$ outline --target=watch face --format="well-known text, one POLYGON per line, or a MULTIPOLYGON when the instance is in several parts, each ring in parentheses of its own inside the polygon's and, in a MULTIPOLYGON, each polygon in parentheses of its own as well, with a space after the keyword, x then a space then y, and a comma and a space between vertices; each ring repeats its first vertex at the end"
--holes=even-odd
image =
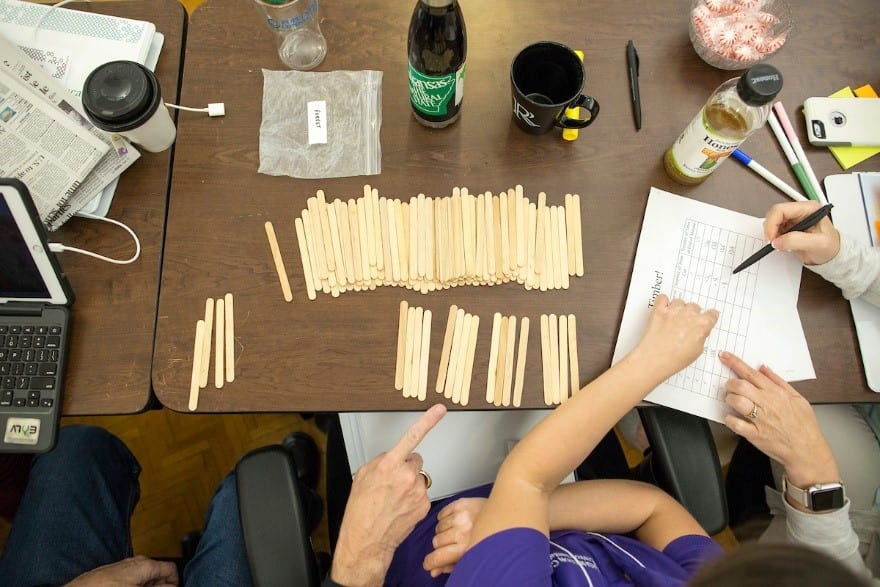
POLYGON ((842 487, 832 487, 834 488, 812 490, 810 493, 812 509, 814 511, 822 511, 841 508, 844 504, 844 492, 842 487))

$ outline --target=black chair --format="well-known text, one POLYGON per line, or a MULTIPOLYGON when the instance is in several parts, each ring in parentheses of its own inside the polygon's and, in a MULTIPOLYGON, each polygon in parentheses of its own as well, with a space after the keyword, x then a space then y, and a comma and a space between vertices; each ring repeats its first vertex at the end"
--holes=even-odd
MULTIPOLYGON (((310 517, 291 454, 279 445, 259 449, 244 456, 236 467, 240 514, 246 547, 254 584, 258 587, 283 586, 298 586, 311 587, 319 585, 325 572, 311 546, 309 521, 310 517)), ((649 407, 638 409, 652 447, 637 472, 637 477, 661 487, 681 503, 710 535, 721 532, 728 524, 727 507, 719 461, 707 422, 700 418, 662 407, 649 407)), ((330 506, 331 546, 335 542, 334 521, 341 519, 341 511, 334 516, 330 506)), ((331 427, 329 435, 338 434, 338 427, 331 427)))

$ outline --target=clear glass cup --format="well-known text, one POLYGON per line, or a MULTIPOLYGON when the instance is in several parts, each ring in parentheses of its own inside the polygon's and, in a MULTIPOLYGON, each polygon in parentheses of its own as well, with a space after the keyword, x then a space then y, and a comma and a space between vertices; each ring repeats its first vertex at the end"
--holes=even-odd
POLYGON ((318 0, 254 0, 254 5, 266 24, 275 34, 279 49, 279 56, 284 64, 291 69, 306 71, 315 68, 324 60, 327 50, 326 41, 319 27, 318 8, 318 0))

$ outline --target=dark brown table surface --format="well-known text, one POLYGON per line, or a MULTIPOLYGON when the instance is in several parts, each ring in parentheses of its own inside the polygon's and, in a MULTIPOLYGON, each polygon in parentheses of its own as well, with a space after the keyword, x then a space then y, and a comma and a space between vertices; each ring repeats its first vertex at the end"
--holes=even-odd
MULTIPOLYGON (((236 379, 217 391, 211 383, 200 395, 200 412, 362 410, 418 410, 426 406, 393 390, 399 301, 433 310, 428 394, 431 402, 448 308, 453 303, 481 317, 469 409, 483 409, 492 313, 530 317, 532 323, 523 407, 543 407, 538 317, 543 313, 576 313, 581 385, 610 366, 647 197, 652 186, 759 217, 786 197, 734 161, 727 163, 700 187, 686 188, 673 183, 664 173, 660 157, 717 85, 737 74, 712 68, 698 58, 688 40, 688 1, 567 2, 563 13, 542 2, 463 0, 468 36, 467 79, 462 118, 444 131, 424 129, 411 118, 407 90, 406 37, 413 1, 322 2, 320 17, 330 52, 318 71, 377 69, 383 71, 382 173, 377 176, 308 180, 258 174, 263 68, 282 70, 272 38, 248 2, 207 1, 190 19, 181 99, 185 103, 226 102, 226 118, 181 115, 170 198, 152 382, 158 399, 171 410, 187 410, 196 320, 203 317, 205 298, 235 294, 236 379), (515 284, 492 287, 460 287, 425 295, 392 286, 308 301, 292 222, 320 188, 328 199, 360 197, 364 183, 376 187, 381 195, 406 198, 416 194, 449 195, 454 186, 466 186, 474 194, 522 185, 529 199, 546 190, 549 204, 560 205, 566 192, 580 193, 586 274, 564 291, 534 292, 515 284), (586 52, 587 91, 602 103, 598 120, 574 143, 562 141, 558 132, 538 137, 526 135, 513 125, 510 114, 509 63, 520 47, 540 39, 556 40, 586 52), (641 58, 642 131, 633 129, 624 45, 633 38, 641 58), (294 302, 284 303, 262 224, 273 220, 294 292, 294 302)), ((786 47, 771 61, 785 74, 784 100, 818 177, 842 171, 828 150, 807 146, 799 107, 808 96, 826 95, 846 85, 880 82, 880 52, 876 32, 876 7, 871 0, 849 0, 830 7, 820 2, 794 2, 795 28, 786 47)), ((805 270, 798 305, 818 378, 796 385, 813 402, 880 402, 867 387, 849 306, 834 286, 805 270)), ((757 160, 794 185, 796 181, 768 128, 759 130, 743 147, 757 160)), ((853 170, 880 169, 876 157, 853 170)))
MULTIPOLYGON (((72 330, 63 409, 65 415, 117 414, 139 412, 145 408, 150 398, 150 376, 168 189, 173 151, 151 153, 143 151, 141 157, 121 176, 108 216, 126 223, 138 234, 142 245, 141 257, 131 265, 113 265, 72 253, 58 255, 61 265, 68 277, 76 297, 72 310, 72 330)), ((165 39, 156 70, 165 100, 174 104, 177 99, 186 14, 177 0, 117 1, 69 5, 77 10, 107 14, 154 22, 165 39)), ((94 221, 74 218, 51 236, 55 240, 117 258, 128 258, 135 246, 122 229, 94 221)))

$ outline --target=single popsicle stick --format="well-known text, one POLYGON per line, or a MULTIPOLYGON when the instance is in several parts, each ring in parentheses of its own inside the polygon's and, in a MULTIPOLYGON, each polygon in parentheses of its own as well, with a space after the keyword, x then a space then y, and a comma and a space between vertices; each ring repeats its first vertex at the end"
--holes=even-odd
POLYGON ((496 374, 497 367, 502 315, 497 311, 493 316, 489 361, 487 374, 486 399, 486 403, 493 403, 494 399, 494 395, 496 374))
POLYGON ((495 267, 494 275, 496 284, 502 282, 507 269, 507 265, 502 257, 502 248, 506 245, 502 245, 501 216, 500 194, 499 196, 492 198, 493 218, 493 247, 495 267))
POLYGON ((337 283, 341 286, 347 282, 341 242, 339 231, 339 224, 334 203, 328 203, 325 207, 330 233, 330 239, 334 263, 334 271, 337 283))
POLYGON ((476 248, 475 215, 475 208, 476 200, 474 195, 469 193, 466 188, 462 188, 462 208, 463 230, 464 252, 465 265, 464 272, 467 279, 472 280, 475 274, 475 252, 476 248))
POLYGON ((452 271, 451 280, 454 281, 459 279, 464 273, 464 254, 463 229, 462 206, 460 188, 454 187, 451 199, 450 213, 451 217, 450 221, 452 230, 451 257, 452 255, 452 271))
POLYGON ((521 407, 522 396, 524 383, 524 377, 528 344, 529 329, 530 321, 528 317, 523 317, 521 320, 518 351, 517 354, 516 371, 513 396, 513 407, 521 407))
POLYGON ((205 307, 204 324, 205 335, 203 339, 202 349, 200 351, 201 355, 199 377, 199 387, 204 389, 207 385, 209 376, 209 371, 211 348, 214 313, 214 298, 207 298, 205 307))
POLYGON ((508 325, 504 367, 501 405, 506 406, 510 406, 513 381, 514 361, 514 356, 516 344, 516 334, 517 318, 511 315, 508 319, 508 325))
POLYGON ((425 278, 428 283, 433 283, 435 278, 435 266, 436 262, 435 243, 435 227, 434 220, 435 216, 434 211, 435 199, 426 196, 425 201, 425 217, 423 226, 425 235, 426 246, 425 278))
POLYGON ((304 223, 307 211, 312 227, 312 242, 314 245, 313 251, 318 269, 317 278, 323 281, 327 281, 329 273, 325 257, 325 250, 321 225, 320 216, 317 205, 317 198, 313 197, 307 199, 307 210, 303 212, 304 223))
POLYGON ((565 208, 565 226, 567 249, 567 268, 569 277, 576 275, 576 257, 574 231, 574 226, 575 214, 573 208, 573 198, 571 194, 566 194, 564 206, 565 208))
POLYGON ((346 280, 349 285, 357 284, 355 268, 355 261, 353 237, 351 229, 351 211, 346 201, 339 199, 335 200, 337 217, 339 228, 340 239, 342 246, 343 258, 345 270, 346 280))
POLYGON ((485 243, 486 263, 486 280, 491 283, 494 280, 496 271, 496 248, 495 226, 496 224, 494 213, 495 207, 493 203, 494 199, 491 192, 487 191, 484 197, 484 205, 485 209, 484 214, 485 243))
POLYGON ((478 283, 484 283, 486 279, 486 252, 485 229, 485 210, 484 195, 480 194, 476 196, 475 213, 475 281, 478 283))
POLYGON ((499 338, 498 356, 496 365, 495 384, 492 403, 497 407, 501 406, 503 392, 504 378, 504 374, 506 361, 507 339, 509 327, 509 317, 503 316, 501 320, 499 338))
POLYGON ((409 226, 409 203, 394 199, 395 217, 397 225, 398 243, 398 252, 400 265, 401 285, 406 287, 410 287, 409 258, 409 245, 410 241, 409 226))
POLYGON ((458 309, 456 305, 451 305, 449 309, 443 343, 435 390, 438 393, 443 393, 445 386, 446 375, 449 362, 457 314, 458 309))
POLYGON ((549 321, 549 316, 543 313, 540 317, 540 323, 542 358, 543 392, 545 405, 552 405, 552 392, 550 386, 550 372, 551 368, 550 363, 549 321))
MULTIPOLYGON (((459 335, 461 340, 457 350, 457 357, 455 363, 455 368, 451 399, 456 404, 460 403, 465 374, 467 358, 468 346, 470 338, 470 331, 473 320, 471 314, 465 313, 462 318, 463 324, 459 335)), ((454 343, 453 347, 457 346, 454 343)), ((452 372, 449 377, 452 377, 452 372)))
POLYGON ((269 242, 271 252, 282 290, 285 302, 291 302, 293 298, 288 279, 281 255, 274 227, 271 221, 266 221, 264 225, 269 242))
POLYGON ((548 207, 544 207, 544 209, 538 211, 539 217, 537 222, 543 226, 543 234, 538 242, 540 244, 544 241, 542 246, 543 254, 541 260, 537 255, 537 248, 536 251, 536 269, 539 262, 542 266, 542 271, 538 274, 539 280, 539 287, 540 291, 546 291, 552 287, 553 283, 552 246, 552 233, 548 207))
POLYGON ((561 281, 561 289, 569 289, 569 277, 568 247, 566 231, 566 220, 564 208, 560 206, 555 209, 558 217, 559 257, 559 264, 557 273, 561 281))
POLYGON ((397 351, 395 377, 395 389, 399 391, 403 391, 404 373, 404 366, 407 338, 407 323, 409 306, 407 300, 402 300, 399 305, 399 319, 398 326, 397 351))
POLYGON ((408 397, 418 398, 418 391, 420 374, 421 349, 424 308, 416 307, 415 310, 413 323, 414 329, 412 336, 413 341, 412 348, 411 367, 409 373, 409 378, 405 383, 405 391, 408 397))
POLYGON ((509 217, 508 195, 506 191, 501 191, 498 196, 498 209, 499 215, 497 227, 500 229, 500 235, 498 243, 500 251, 501 275, 507 274, 510 269, 510 250, 509 217))
POLYGON ((544 269, 544 264, 546 256, 545 247, 546 243, 544 238, 546 234, 544 224, 546 221, 546 196, 545 192, 539 192, 538 196, 537 211, 537 215, 535 255, 535 273, 540 276, 544 269))
POLYGON ((558 390, 560 403, 564 403, 568 398, 568 375, 569 371, 568 358, 568 335, 567 330, 568 326, 567 317, 564 315, 560 315, 558 320, 559 340, 559 362, 557 366, 558 374, 558 390))
POLYGON ((536 260, 536 242, 537 220, 537 208, 535 203, 528 203, 528 226, 527 249, 526 277, 525 282, 527 290, 537 288, 539 284, 536 278, 535 266, 536 260))
MULTIPOLYGON (((549 208, 551 232, 551 245, 550 247, 553 279, 552 286, 555 289, 562 289, 562 280, 560 272, 562 264, 559 233, 560 229, 558 221, 559 217, 557 213, 558 208, 554 206, 549 208)), ((552 287, 549 283, 547 287, 552 287)))
POLYGON ((215 303, 215 378, 215 388, 219 389, 223 387, 224 381, 224 355, 225 315, 224 300, 218 298, 215 303))
MULTIPOLYGON (((363 224, 361 228, 361 232, 364 236, 364 243, 368 245, 366 248, 366 256, 368 264, 371 268, 375 268, 377 265, 375 239, 376 241, 375 226, 373 219, 372 198, 370 186, 366 184, 364 186, 362 199, 358 199, 359 213, 363 212, 363 224)), ((369 275, 373 276, 372 269, 369 275)))
POLYGON ((385 270, 385 261, 390 259, 390 255, 386 254, 387 242, 383 233, 383 227, 384 223, 381 219, 386 217, 381 213, 380 200, 378 194, 378 189, 371 189, 371 205, 373 220, 374 241, 375 248, 377 272, 381 272, 385 270))
POLYGON ((455 383, 458 370, 458 366, 461 356, 461 346, 467 344, 467 342, 462 334, 465 320, 465 313, 463 309, 459 308, 456 313, 454 331, 450 353, 449 363, 444 386, 444 397, 448 399, 453 397, 455 383))
POLYGON ((370 254, 371 250, 375 254, 374 248, 370 238, 370 232, 367 225, 365 206, 366 207, 367 198, 358 198, 356 201, 356 209, 360 250, 359 255, 361 262, 361 273, 364 284, 368 285, 372 278, 371 273, 370 254))
POLYGON ((235 377, 235 349, 234 342, 235 338, 234 327, 234 319, 233 296, 230 292, 224 295, 225 317, 225 374, 226 382, 233 382, 235 377))
POLYGON ((523 189, 521 185, 515 186, 515 193, 517 208, 516 224, 517 244, 517 265, 521 272, 527 263, 528 245, 528 203, 523 194, 523 189))
POLYGON ((189 396, 188 407, 189 411, 195 411, 198 406, 200 388, 199 383, 203 348, 204 344, 205 324, 205 320, 198 320, 196 326, 193 355, 193 362, 191 376, 190 392, 189 396))
POLYGON ((473 315, 470 327, 465 366, 464 381, 462 387, 459 405, 466 406, 469 402, 469 397, 472 378, 474 358, 479 327, 479 316, 473 315))
POLYGON ((578 194, 573 194, 572 199, 572 204, 575 217, 573 223, 574 227, 576 266, 575 275, 581 278, 584 274, 583 250, 582 235, 582 228, 581 213, 580 198, 578 194))
POLYGON ((317 190, 316 195, 317 203, 316 207, 320 221, 324 246, 324 251, 328 270, 331 274, 336 272, 336 260, 331 232, 331 227, 329 217, 329 207, 326 201, 323 190, 317 190))
POLYGON ((413 362, 414 339, 415 331, 415 308, 411 307, 407 309, 406 342, 404 356, 404 367, 402 391, 404 399, 409 397, 409 387, 412 376, 411 374, 413 362))
POLYGON ((393 276, 392 257, 392 249, 390 233, 388 205, 385 197, 379 199, 376 211, 380 224, 380 230, 382 245, 382 251, 384 259, 384 278, 382 281, 382 285, 392 284, 395 280, 393 276))
POLYGON ((548 338, 550 342, 550 395, 553 400, 554 406, 559 404, 563 401, 559 396, 559 318, 554 314, 549 314, 547 321, 549 328, 548 338))
POLYGON ((360 288, 365 285, 363 271, 361 239, 356 200, 348 199, 346 206, 348 211, 349 233, 351 245, 352 259, 352 265, 355 287, 360 288))
POLYGON ((454 281, 455 271, 455 261, 453 220, 452 197, 444 197, 443 215, 444 245, 443 252, 446 271, 444 278, 444 287, 450 287, 454 281))
MULTIPOLYGON (((319 276, 316 246, 314 242, 313 226, 310 213, 307 209, 302 212, 301 222, 303 229, 308 257, 310 264, 310 271, 314 289, 317 294, 318 289, 323 291, 324 283, 319 276)), ((329 292, 329 282, 326 282, 328 288, 327 292, 329 292)))
POLYGON ((508 254, 509 268, 509 274, 514 278, 518 268, 517 255, 518 257, 518 233, 517 228, 518 202, 515 189, 511 188, 507 190, 508 216, 508 242, 509 250, 508 254))
POLYGON ((421 343, 420 347, 421 351, 419 363, 419 372, 417 396, 420 401, 425 401, 427 390, 428 368, 429 361, 430 341, 431 326, 432 314, 431 310, 424 310, 421 331, 421 343))
POLYGON ((312 272, 312 263, 309 257, 309 251, 306 239, 304 225, 301 218, 295 218, 295 229, 297 237, 303 269, 304 279, 306 286, 308 299, 312 300, 316 300, 316 292, 312 272))
POLYGON ((406 229, 405 231, 409 247, 407 263, 408 269, 408 281, 416 288, 419 278, 418 270, 419 262, 419 248, 420 236, 418 231, 419 227, 419 206, 417 198, 411 198, 408 204, 408 213, 404 220, 406 224, 406 229))
POLYGON ((568 330, 569 342, 568 346, 570 369, 570 383, 572 396, 579 391, 580 387, 579 382, 579 363, 577 347, 577 340, 576 319, 574 314, 569 314, 567 318, 568 322, 568 330))
POLYGON ((427 273, 427 249, 428 233, 426 219, 427 221, 427 200, 424 194, 420 193, 416 198, 417 204, 416 212, 417 222, 416 221, 417 239, 412 239, 417 242, 416 246, 418 262, 416 275, 422 280, 426 279, 427 273))

